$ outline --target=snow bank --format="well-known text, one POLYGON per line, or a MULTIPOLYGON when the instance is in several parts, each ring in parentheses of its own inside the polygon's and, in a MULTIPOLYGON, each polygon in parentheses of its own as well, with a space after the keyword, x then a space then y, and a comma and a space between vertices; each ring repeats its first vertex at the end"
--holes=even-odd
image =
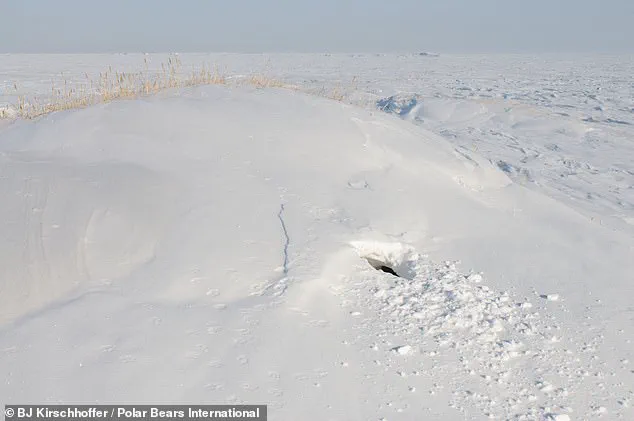
POLYGON ((496 164, 452 147, 445 140, 399 119, 288 91, 207 87, 50 115, 36 122, 17 122, 0 132, 0 191, 6 199, 0 211, 0 305, 1 395, 7 402, 268 403, 270 419, 386 419, 491 417, 526 419, 553 417, 583 419, 601 406, 610 414, 631 415, 621 402, 631 398, 630 373, 620 361, 633 359, 629 315, 632 238, 597 226, 561 204, 513 184, 496 164), (541 300, 543 294, 558 294, 559 301, 541 300), (389 267, 397 276, 374 268, 389 267))

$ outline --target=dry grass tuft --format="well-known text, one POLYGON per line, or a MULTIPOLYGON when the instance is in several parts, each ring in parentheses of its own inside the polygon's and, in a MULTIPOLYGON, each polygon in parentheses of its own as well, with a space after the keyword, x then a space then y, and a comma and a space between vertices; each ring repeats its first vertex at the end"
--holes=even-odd
MULTIPOLYGON (((227 85, 232 84, 253 86, 257 88, 282 88, 298 90, 299 88, 264 75, 254 75, 244 78, 229 78, 217 67, 210 68, 203 66, 199 69, 193 68, 191 72, 186 73, 178 56, 169 56, 167 63, 162 63, 159 71, 150 71, 147 59, 145 59, 145 70, 140 72, 132 73, 113 71, 112 67, 100 74, 98 80, 92 81, 86 73, 84 83, 70 85, 66 79, 60 88, 52 84, 51 93, 44 101, 34 97, 19 96, 16 105, 0 108, 0 118, 16 118, 32 119, 53 112, 65 110, 82 108, 101 103, 105 103, 121 99, 131 99, 154 94, 169 89, 199 86, 204 85, 227 85)), ((19 88, 15 85, 16 93, 19 88)))

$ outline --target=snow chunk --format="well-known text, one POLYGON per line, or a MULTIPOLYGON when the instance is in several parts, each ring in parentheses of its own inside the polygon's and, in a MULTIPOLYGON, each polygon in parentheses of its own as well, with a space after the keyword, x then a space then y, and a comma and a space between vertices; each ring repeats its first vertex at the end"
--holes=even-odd
POLYGON ((392 351, 397 354, 402 356, 411 354, 413 349, 412 348, 412 347, 408 345, 403 345, 405 346, 401 346, 393 348, 392 351))
POLYGON ((553 421, 571 421, 571 419, 569 415, 565 414, 551 414, 550 416, 549 414, 548 420, 553 421))
POLYGON ((376 103, 377 108, 387 113, 392 113, 404 117, 411 113, 418 106, 421 99, 418 95, 400 94, 378 100, 376 103))

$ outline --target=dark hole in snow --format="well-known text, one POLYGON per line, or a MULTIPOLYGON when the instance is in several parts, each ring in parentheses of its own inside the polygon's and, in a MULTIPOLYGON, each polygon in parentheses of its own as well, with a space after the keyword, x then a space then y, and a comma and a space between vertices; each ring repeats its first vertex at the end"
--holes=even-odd
POLYGON ((399 275, 391 268, 387 266, 383 265, 378 268, 378 269, 382 271, 393 275, 398 277, 399 275))
POLYGON ((377 270, 385 272, 393 275, 397 277, 400 277, 393 268, 392 268, 385 263, 371 258, 366 257, 366 259, 371 266, 377 270))

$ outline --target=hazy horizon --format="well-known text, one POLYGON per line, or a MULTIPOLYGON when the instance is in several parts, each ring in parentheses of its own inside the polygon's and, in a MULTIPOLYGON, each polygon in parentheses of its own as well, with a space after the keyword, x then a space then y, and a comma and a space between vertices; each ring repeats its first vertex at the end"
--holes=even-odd
POLYGON ((87 53, 184 52, 287 53, 355 53, 374 52, 378 53, 430 51, 444 53, 576 53, 593 52, 608 53, 633 52, 634 26, 634 3, 629 0, 608 0, 599 4, 588 0, 559 0, 556 4, 547 0, 535 0, 529 4, 496 0, 483 0, 475 4, 466 0, 402 0, 392 4, 379 0, 323 0, 319 2, 295 2, 287 0, 221 2, 213 0, 183 0, 179 2, 141 0, 134 2, 119 0, 99 3, 76 0, 22 0, 18 2, 0 0, 0 53, 87 53))

